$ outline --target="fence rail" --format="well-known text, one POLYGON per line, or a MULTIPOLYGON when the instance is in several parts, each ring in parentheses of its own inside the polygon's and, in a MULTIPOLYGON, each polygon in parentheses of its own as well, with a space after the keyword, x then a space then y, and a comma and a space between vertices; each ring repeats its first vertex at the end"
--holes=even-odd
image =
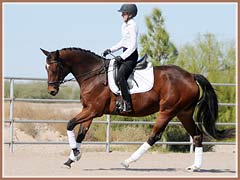
MULTIPOLYGON (((4 98, 4 101, 10 101, 10 110, 9 119, 4 119, 4 123, 10 123, 9 130, 10 136, 9 141, 5 141, 4 144, 9 144, 10 148, 10 152, 13 152, 13 145, 16 144, 68 144, 68 142, 62 141, 56 141, 58 142, 50 141, 27 142, 21 142, 13 140, 14 132, 14 123, 66 123, 69 121, 63 120, 34 120, 24 119, 20 120, 14 117, 14 102, 18 101, 25 102, 37 102, 60 103, 77 103, 81 100, 75 100, 53 99, 36 99, 14 98, 14 80, 22 80, 27 81, 25 80, 48 81, 44 78, 33 78, 11 77, 5 77, 4 80, 10 80, 10 98, 4 98)), ((110 133, 111 125, 116 124, 140 124, 144 125, 148 124, 154 124, 154 122, 144 121, 110 121, 110 117, 111 116, 107 115, 105 120, 96 121, 95 119, 93 122, 95 124, 106 124, 106 141, 94 142, 96 141, 84 141, 83 144, 99 144, 106 145, 106 151, 110 153, 110 145, 119 145, 142 144, 143 142, 120 141, 114 142, 116 141, 110 141, 110 133)), ((190 152, 193 152, 193 141, 191 137, 189 142, 170 142, 166 141, 164 142, 158 142, 155 144, 183 145, 190 145, 190 152)), ((235 142, 203 142, 203 145, 235 145, 235 142)), ((214 86, 236 86, 236 84, 213 83, 211 84, 214 86)), ((236 123, 217 123, 216 126, 236 126, 236 123)), ((220 106, 236 106, 236 103, 219 103, 220 106)), ((169 125, 181 125, 181 122, 170 122, 169 125)))

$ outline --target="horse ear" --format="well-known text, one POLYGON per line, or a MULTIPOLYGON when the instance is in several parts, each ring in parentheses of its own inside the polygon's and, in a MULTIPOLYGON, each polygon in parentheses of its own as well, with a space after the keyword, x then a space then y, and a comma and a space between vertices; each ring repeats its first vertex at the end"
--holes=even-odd
POLYGON ((50 53, 49 52, 45 50, 40 48, 40 49, 47 57, 50 53))
POLYGON ((56 50, 56 56, 58 59, 59 55, 59 50, 56 50))

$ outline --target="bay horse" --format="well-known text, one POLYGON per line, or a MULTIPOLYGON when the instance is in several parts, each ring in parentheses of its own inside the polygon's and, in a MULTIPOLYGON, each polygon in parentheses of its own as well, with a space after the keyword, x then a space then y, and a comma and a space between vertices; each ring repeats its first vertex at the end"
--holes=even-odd
MULTIPOLYGON (((158 116, 147 141, 142 145, 127 159, 121 163, 125 168, 129 168, 129 164, 137 160, 151 147, 160 139, 167 125, 175 116, 179 119, 183 126, 193 139, 195 147, 195 155, 194 164, 186 169, 190 171, 200 170, 202 162, 202 144, 203 134, 216 139, 222 139, 235 136, 232 129, 218 130, 215 125, 218 115, 218 100, 215 92, 209 81, 203 75, 190 73, 175 65, 166 65, 153 67, 154 81, 154 86, 150 91, 143 93, 131 94, 133 111, 129 113, 121 113, 117 115, 140 117, 152 114, 158 111, 158 116), (195 124, 193 114, 197 105, 198 109, 195 124), (200 89, 202 89, 202 95, 200 98, 200 89)), ((48 75, 48 93, 54 96, 58 93, 60 85, 64 82, 64 78, 70 73, 75 77, 80 87, 80 97, 83 107, 82 111, 67 123, 67 133, 69 142, 71 149, 70 155, 68 159, 64 164, 65 167, 70 168, 72 163, 80 159, 81 155, 80 146, 92 122, 93 118, 100 117, 104 114, 117 114, 114 110, 117 97, 110 89, 107 83, 106 74, 108 70, 109 60, 90 51, 79 48, 63 48, 63 49, 50 52, 42 49, 41 50, 46 56, 46 68, 48 75), (80 124, 76 139, 73 129, 80 124)))

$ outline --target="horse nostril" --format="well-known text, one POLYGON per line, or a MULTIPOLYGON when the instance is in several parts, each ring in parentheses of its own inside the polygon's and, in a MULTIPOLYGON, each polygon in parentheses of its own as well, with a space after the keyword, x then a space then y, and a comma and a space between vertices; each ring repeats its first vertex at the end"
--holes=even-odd
POLYGON ((54 96, 58 93, 57 92, 56 90, 52 90, 48 92, 50 95, 54 96))
POLYGON ((59 88, 54 86, 48 86, 48 93, 53 96, 55 96, 58 92, 59 88))
POLYGON ((55 96, 56 95, 56 91, 53 91, 52 90, 51 95, 55 96))

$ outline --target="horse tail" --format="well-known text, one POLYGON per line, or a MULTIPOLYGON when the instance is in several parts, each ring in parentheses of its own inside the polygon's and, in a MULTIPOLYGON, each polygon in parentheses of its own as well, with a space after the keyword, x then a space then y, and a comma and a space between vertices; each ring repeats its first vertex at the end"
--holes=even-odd
POLYGON ((234 137, 235 135, 235 129, 233 128, 229 129, 221 130, 216 129, 216 122, 218 118, 218 101, 217 96, 211 84, 210 83, 203 75, 199 74, 194 74, 194 79, 198 82, 202 89, 202 96, 199 102, 198 103, 198 109, 196 117, 196 121, 198 122, 198 126, 201 131, 206 135, 215 139, 220 140, 226 138, 234 137))

